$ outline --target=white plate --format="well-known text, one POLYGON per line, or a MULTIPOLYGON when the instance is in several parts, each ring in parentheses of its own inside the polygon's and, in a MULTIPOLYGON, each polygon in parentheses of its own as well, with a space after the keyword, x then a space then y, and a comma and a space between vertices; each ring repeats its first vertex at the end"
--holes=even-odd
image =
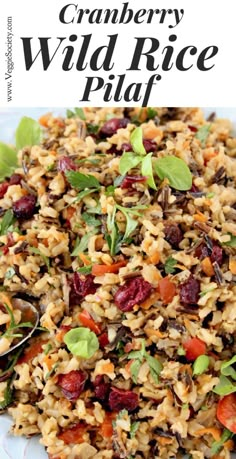
MULTIPOLYGON (((5 414, 0 416, 0 459, 31 459, 34 457, 37 459, 48 459, 48 457, 43 446, 39 444, 39 437, 35 436, 29 440, 21 437, 14 437, 8 433, 9 431, 11 423, 11 418, 5 414)), ((43 108, 18 108, 16 109, 2 109, 0 112, 0 141, 7 142, 13 142, 14 136, 14 132, 22 116, 29 116, 37 120, 42 114, 49 112, 53 112, 59 115, 65 113, 65 109, 43 108)), ((229 118, 234 124, 236 127, 236 108, 208 108, 204 109, 206 116, 215 111, 218 117, 229 118)), ((236 455, 232 455, 232 459, 236 459, 236 455)))

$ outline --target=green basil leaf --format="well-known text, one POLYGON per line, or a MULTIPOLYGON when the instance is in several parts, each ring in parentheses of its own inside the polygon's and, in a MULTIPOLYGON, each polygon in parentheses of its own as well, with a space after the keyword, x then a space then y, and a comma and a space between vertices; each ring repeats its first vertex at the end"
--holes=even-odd
POLYGON ((196 138, 201 141, 202 146, 204 146, 207 138, 209 134, 211 127, 210 123, 209 125, 204 125, 200 128, 198 130, 195 135, 196 138))
POLYGON ((154 118, 158 115, 157 111, 153 108, 152 107, 148 107, 147 110, 147 116, 149 120, 154 118))
POLYGON ((65 208, 71 206, 71 204, 72 204, 76 203, 80 201, 85 197, 88 195, 92 194, 94 192, 98 190, 95 188, 91 188, 93 189, 87 189, 82 191, 78 193, 77 197, 66 206, 65 207, 65 208))
POLYGON ((230 236, 231 237, 229 241, 223 243, 222 245, 230 246, 231 247, 235 248, 236 246, 236 236, 235 236, 231 234, 229 234, 230 236))
POLYGON ((130 437, 131 439, 134 438, 137 431, 139 427, 140 423, 141 422, 135 421, 137 422, 132 423, 130 429, 130 437))
POLYGON ((134 130, 131 134, 130 138, 130 142, 134 152, 139 155, 146 155, 146 151, 143 144, 143 135, 141 126, 134 129, 134 130))
POLYGON ((234 355, 229 361, 225 362, 221 365, 221 374, 225 376, 230 376, 232 379, 236 380, 236 371, 233 367, 233 363, 234 365, 236 362, 236 355, 234 355))
POLYGON ((200 375, 205 372, 208 368, 209 364, 210 361, 208 356, 206 355, 199 355, 195 361, 194 360, 193 367, 193 375, 200 375))
POLYGON ((95 333, 84 327, 79 327, 71 330, 64 335, 64 341, 67 346, 68 350, 74 355, 79 357, 88 359, 92 357, 99 348, 99 342, 97 337, 95 333))
POLYGON ((143 359, 143 355, 142 351, 138 350, 137 351, 133 351, 129 352, 128 356, 127 354, 127 359, 138 359, 141 363, 143 359))
POLYGON ((41 256, 41 257, 43 260, 46 266, 47 266, 48 272, 50 272, 50 261, 49 257, 45 256, 38 248, 34 247, 29 247, 30 252, 37 255, 41 256))
POLYGON ((142 157, 138 156, 131 152, 124 152, 120 159, 119 166, 119 171, 121 175, 125 175, 129 170, 135 167, 142 161, 142 157))
POLYGON ((175 259, 171 256, 169 257, 168 257, 166 261, 164 267, 166 275, 167 274, 173 274, 175 271, 175 267, 177 263, 177 260, 175 259))
POLYGON ((221 396, 227 395, 232 393, 236 392, 236 385, 233 384, 230 380, 230 379, 223 375, 222 376, 221 374, 219 383, 214 387, 213 392, 221 396))
POLYGON ((89 175, 83 174, 79 172, 70 170, 72 171, 67 171, 66 174, 67 179, 72 187, 83 190, 86 188, 91 188, 100 189, 100 184, 98 180, 93 175, 89 175))
POLYGON ((87 208, 87 213, 93 214, 97 214, 101 215, 101 204, 98 202, 96 206, 87 208))
POLYGON ((152 162, 152 153, 149 153, 143 158, 141 168, 142 175, 147 177, 148 178, 147 182, 150 187, 155 190, 157 189, 154 179, 153 175, 152 162))
POLYGON ((133 361, 130 367, 130 370, 131 376, 135 384, 137 384, 137 379, 140 368, 142 363, 141 363, 138 359, 133 361))
POLYGON ((133 233, 136 228, 138 224, 138 221, 131 218, 128 213, 125 214, 126 218, 126 228, 124 236, 124 239, 130 238, 128 237, 133 233))
POLYGON ((228 429, 224 429, 224 430, 219 441, 214 441, 211 448, 211 453, 214 455, 221 451, 222 448, 225 442, 232 438, 234 434, 229 430, 228 429))
POLYGON ((153 379, 155 383, 158 383, 159 379, 159 375, 162 369, 162 365, 161 364, 157 359, 153 357, 148 354, 145 354, 145 358, 149 366, 150 372, 153 379))
POLYGON ((154 166, 156 172, 160 179, 163 180, 167 178, 171 187, 178 190, 183 191, 189 190, 192 185, 192 175, 186 163, 181 159, 174 156, 167 156, 162 158, 159 158, 155 161, 154 166))
POLYGON ((8 209, 5 213, 0 224, 0 235, 6 235, 8 232, 10 227, 14 224, 15 220, 15 218, 12 210, 10 209, 8 209))
POLYGON ((17 156, 17 152, 13 149, 7 145, 1 142, 0 143, 0 181, 3 181, 5 178, 10 177, 18 166, 17 156))
POLYGON ((39 145, 42 138, 42 131, 40 126, 39 123, 31 118, 27 117, 23 117, 20 122, 18 126, 15 134, 16 146, 17 150, 21 149, 24 147, 28 146, 39 145))

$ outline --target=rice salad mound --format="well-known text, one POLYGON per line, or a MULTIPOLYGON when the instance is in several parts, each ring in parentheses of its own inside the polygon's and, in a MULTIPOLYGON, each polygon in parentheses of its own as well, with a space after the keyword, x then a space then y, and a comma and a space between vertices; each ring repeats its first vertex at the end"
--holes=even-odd
POLYGON ((66 117, 42 116, 38 123, 25 117, 16 133, 16 147, 7 147, 0 186, 0 355, 8 350, 22 334, 21 312, 11 308, 13 299, 18 298, 32 303, 40 312, 40 325, 29 340, 10 354, 0 357, 0 413, 8 412, 13 420, 12 433, 29 437, 38 433, 50 459, 156 459, 182 458, 186 454, 193 459, 216 458, 231 458, 236 430, 236 190, 236 143, 229 120, 218 120, 213 113, 206 121, 201 110, 196 108, 78 108, 67 111, 66 117))

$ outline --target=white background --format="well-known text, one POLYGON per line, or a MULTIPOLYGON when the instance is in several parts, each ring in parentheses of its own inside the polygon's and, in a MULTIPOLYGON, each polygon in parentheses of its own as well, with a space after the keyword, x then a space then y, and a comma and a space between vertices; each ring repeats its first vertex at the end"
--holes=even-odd
MULTIPOLYGON (((172 15, 167 15, 167 23, 159 24, 158 17, 150 24, 137 25, 132 23, 125 25, 99 24, 89 25, 86 20, 79 24, 62 24, 59 20, 59 13, 62 7, 69 3, 79 4, 79 8, 111 8, 122 9, 123 0, 80 0, 10 0, 1 2, 0 35, 0 106, 26 107, 67 106, 141 105, 142 101, 128 104, 123 101, 116 103, 112 100, 106 105, 103 101, 104 89, 94 92, 89 103, 80 103, 87 76, 91 75, 103 77, 107 83, 109 74, 126 74, 124 89, 132 82, 143 82, 142 97, 145 91, 145 84, 153 73, 160 73, 162 78, 152 90, 148 105, 153 106, 236 106, 236 95, 235 86, 236 64, 234 45, 234 32, 236 12, 236 0, 217 0, 213 1, 199 0, 147 0, 129 0, 129 7, 136 11, 142 8, 170 8, 185 9, 184 16, 179 25, 172 29, 167 26, 173 23, 172 15), (68 37, 71 33, 79 36, 74 44, 76 57, 79 52, 82 41, 81 35, 93 33, 91 45, 88 50, 88 62, 93 51, 99 46, 107 44, 107 35, 119 33, 114 55, 115 65, 111 72, 94 72, 87 70, 80 72, 75 69, 67 72, 62 70, 63 55, 59 51, 47 72, 42 70, 41 56, 38 58, 30 71, 25 70, 22 41, 20 37, 33 37, 33 55, 37 53, 39 46, 37 37, 54 37, 50 42, 54 50, 58 42, 56 37, 68 37), (174 45, 174 61, 177 54, 184 46, 195 45, 200 51, 207 46, 214 45, 219 46, 219 53, 211 60, 216 64, 212 70, 205 72, 199 71, 196 67, 196 56, 189 57, 194 64, 193 68, 185 72, 178 71, 174 66, 170 71, 164 72, 159 68, 156 72, 146 71, 146 59, 142 58, 142 71, 128 71, 136 43, 135 36, 154 37, 160 41, 160 48, 155 54, 156 63, 162 63, 162 49, 169 44, 168 37, 174 33, 178 37, 174 45), (5 66, 6 17, 13 15, 13 29, 14 33, 13 50, 15 68, 13 74, 13 101, 7 104, 6 93, 6 82, 4 78, 5 66)), ((65 45, 71 44, 66 38, 65 45)), ((113 89, 113 95, 116 85, 117 77, 113 89)))

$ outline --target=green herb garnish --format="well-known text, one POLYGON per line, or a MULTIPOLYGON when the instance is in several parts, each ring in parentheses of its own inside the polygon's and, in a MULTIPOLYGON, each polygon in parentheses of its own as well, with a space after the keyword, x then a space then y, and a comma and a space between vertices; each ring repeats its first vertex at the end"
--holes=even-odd
POLYGON ((151 375, 155 383, 158 383, 158 378, 160 373, 162 369, 162 365, 161 364, 157 359, 153 357, 148 354, 145 348, 145 340, 142 340, 141 346, 141 350, 137 351, 131 351, 127 356, 128 359, 134 359, 134 361, 131 365, 130 369, 131 373, 131 375, 135 383, 137 384, 137 379, 139 370, 142 364, 145 359, 148 364, 150 372, 151 375))
POLYGON ((86 124, 88 134, 97 134, 97 133, 99 129, 99 125, 96 125, 91 123, 87 123, 87 126, 86 124))
POLYGON ((29 251, 34 254, 37 255, 41 256, 41 258, 42 258, 44 262, 47 267, 48 272, 50 273, 50 261, 49 257, 48 257, 41 252, 38 248, 34 247, 29 247, 29 251))
POLYGON ((154 168, 157 174, 161 180, 168 179, 170 186, 176 189, 181 191, 185 191, 190 189, 192 185, 192 175, 186 163, 181 159, 174 156, 167 156, 160 158, 156 159, 154 163, 154 168))
POLYGON ((144 177, 147 177, 147 182, 150 187, 155 190, 157 189, 153 175, 152 160, 152 153, 149 153, 143 158, 141 166, 141 172, 144 177))
POLYGON ((88 226, 95 227, 101 226, 101 221, 92 215, 85 212, 81 215, 81 216, 84 221, 88 226))
POLYGON ((5 178, 10 177, 18 166, 17 156, 17 152, 6 144, 1 142, 0 143, 0 181, 3 181, 5 178))
POLYGON ((139 427, 140 423, 141 422, 135 421, 137 422, 132 423, 130 429, 130 437, 131 439, 134 438, 139 427))
POLYGON ((82 253, 86 251, 88 247, 88 243, 91 236, 97 233, 97 229, 93 231, 89 232, 83 236, 82 236, 81 240, 79 237, 77 237, 74 249, 72 253, 71 252, 71 256, 78 256, 80 252, 81 253, 82 253))
POLYGON ((83 190, 87 188, 91 188, 100 189, 100 184, 98 180, 93 175, 89 175, 83 174, 79 172, 70 170, 72 171, 67 171, 66 174, 67 179, 72 187, 83 190))
POLYGON ((230 237, 230 240, 226 242, 222 243, 222 245, 225 245, 231 247, 236 248, 236 236, 232 235, 234 234, 229 233, 230 237))
POLYGON ((205 372, 208 368, 209 364, 210 361, 208 356, 206 355, 199 355, 195 361, 194 360, 193 367, 193 375, 200 375, 205 372))
POLYGON ((124 176, 129 170, 135 167, 141 162, 143 158, 140 156, 133 154, 135 153, 129 152, 124 152, 120 159, 119 166, 119 170, 120 174, 124 176))
POLYGON ((142 128, 140 127, 136 127, 132 133, 131 132, 130 141, 131 145, 134 152, 139 155, 146 155, 146 151, 143 144, 143 139, 142 128))
POLYGON ((15 274, 15 269, 12 267, 8 268, 8 269, 5 274, 5 278, 7 279, 11 279, 15 274))
POLYGON ((42 131, 40 126, 39 123, 31 118, 27 117, 23 117, 20 122, 18 126, 15 134, 16 146, 17 150, 21 149, 24 147, 28 146, 39 145, 42 138, 42 131))
POLYGON ((153 108, 152 107, 148 107, 147 110, 147 116, 149 120, 154 118, 158 115, 157 111, 153 108))
POLYGON ((11 228, 15 221, 15 218, 12 210, 8 209, 5 213, 0 224, 0 235, 6 235, 9 231, 10 227, 11 228))
POLYGON ((166 261, 164 267, 166 275, 167 274, 171 274, 175 273, 175 267, 177 263, 177 259, 176 261, 171 255, 170 257, 168 257, 166 261))
POLYGON ((82 358, 88 359, 92 357, 99 348, 99 342, 97 337, 94 332, 91 331, 87 328, 83 327, 79 327, 71 330, 64 335, 64 341, 68 349, 72 354, 82 358))
POLYGON ((11 385, 12 379, 9 379, 7 385, 6 390, 5 388, 3 396, 5 398, 1 401, 0 402, 0 410, 2 410, 6 408, 12 401, 13 397, 13 391, 11 385))
POLYGON ((82 108, 75 107, 73 111, 69 109, 66 112, 67 119, 68 118, 79 117, 80 119, 85 120, 86 120, 86 118, 84 112, 82 108))
POLYGON ((210 123, 209 125, 204 125, 200 128, 198 130, 195 135, 196 138, 201 141, 202 146, 205 146, 205 143, 210 131, 211 127, 210 123))
POLYGON ((234 434, 229 430, 228 429, 224 429, 224 430, 219 441, 214 441, 211 448, 211 453, 214 455, 220 452, 223 447, 225 442, 232 438, 234 434))
POLYGON ((77 273, 78 271, 81 275, 82 274, 86 275, 91 273, 92 269, 92 265, 87 265, 89 266, 84 266, 78 269, 77 268, 77 273))

